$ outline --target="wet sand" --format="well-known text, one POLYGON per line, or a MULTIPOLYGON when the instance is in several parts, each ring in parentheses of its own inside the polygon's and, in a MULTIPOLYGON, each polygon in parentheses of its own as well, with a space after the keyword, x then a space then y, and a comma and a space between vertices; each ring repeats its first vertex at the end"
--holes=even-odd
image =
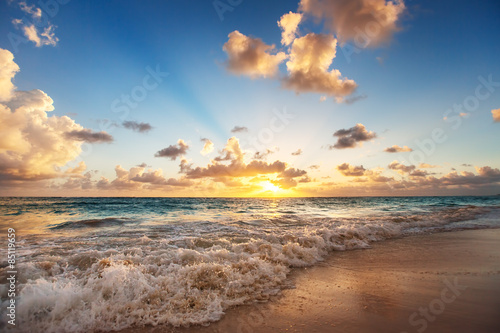
POLYGON ((153 332, 200 333, 231 332, 242 333, 261 332, 265 333, 288 332, 448 332, 500 332, 500 229, 451 232, 397 239, 374 244, 372 249, 333 253, 327 260, 314 267, 295 270, 290 277, 290 282, 296 288, 286 290, 269 302, 238 307, 228 310, 224 319, 207 327, 173 328, 166 326, 154 328, 131 329, 123 332, 153 332))

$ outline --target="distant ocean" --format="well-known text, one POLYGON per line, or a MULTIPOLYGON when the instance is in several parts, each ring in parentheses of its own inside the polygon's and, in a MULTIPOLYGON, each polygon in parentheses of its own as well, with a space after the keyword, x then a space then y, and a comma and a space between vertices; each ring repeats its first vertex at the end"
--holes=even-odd
MULTIPOLYGON (((0 198, 0 224, 2 255, 0 262, 0 283, 6 282, 8 267, 6 251, 7 228, 14 228, 16 232, 18 284, 16 331, 35 332, 90 332, 98 330, 116 330, 134 326, 164 324, 181 325, 202 324, 219 320, 228 307, 267 299, 285 287, 288 273, 294 268, 313 265, 338 251, 367 248, 374 242, 409 235, 456 230, 500 227, 500 196, 492 197, 378 197, 356 198, 232 199, 168 198, 0 198)), ((4 313, 9 301, 7 297, 8 284, 1 284, 1 308, 0 330, 5 329, 7 318, 4 313)))

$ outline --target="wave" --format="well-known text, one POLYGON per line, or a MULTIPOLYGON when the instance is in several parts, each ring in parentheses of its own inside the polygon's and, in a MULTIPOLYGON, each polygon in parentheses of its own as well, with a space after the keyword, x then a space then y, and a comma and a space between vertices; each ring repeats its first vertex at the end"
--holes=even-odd
POLYGON ((89 228, 111 227, 116 226, 121 226, 123 225, 137 222, 137 220, 121 217, 123 218, 113 218, 93 219, 74 221, 69 221, 55 225, 52 225, 48 228, 54 230, 63 229, 89 228))
MULTIPOLYGON (((285 224, 243 223, 239 221, 188 223, 155 228, 148 235, 132 234, 96 234, 79 238, 61 237, 32 243, 33 254, 20 261, 18 269, 22 273, 17 315, 19 331, 69 332, 85 332, 118 330, 133 326, 169 324, 175 326, 187 326, 195 324, 206 324, 220 319, 229 307, 252 302, 266 300, 280 292, 291 269, 313 265, 335 251, 369 248, 371 243, 415 233, 453 228, 470 228, 483 227, 481 218, 492 218, 498 221, 499 207, 466 206, 405 215, 375 215, 362 218, 312 218, 308 216, 294 217, 298 222, 287 219, 285 224)), ((52 228, 74 228, 121 225, 133 221, 121 218, 67 222, 52 228)), ((2 300, 7 288, 4 284, 0 289, 2 300)))

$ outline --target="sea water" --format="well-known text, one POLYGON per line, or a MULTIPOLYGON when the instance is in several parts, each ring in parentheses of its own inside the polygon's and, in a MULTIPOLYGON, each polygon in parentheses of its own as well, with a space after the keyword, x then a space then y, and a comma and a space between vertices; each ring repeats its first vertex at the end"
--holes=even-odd
POLYGON ((17 282, 16 305, 16 332, 84 332, 118 330, 134 326, 167 324, 178 326, 209 323, 220 319, 229 307, 268 299, 279 292, 287 283, 287 276, 293 268, 313 265, 338 251, 369 248, 371 243, 408 235, 457 230, 500 227, 500 196, 483 197, 404 197, 251 199, 221 198, 0 198, 0 228, 2 255, 0 261, 1 329, 8 327, 5 311, 9 303, 8 290, 7 234, 9 228, 15 229, 17 282))

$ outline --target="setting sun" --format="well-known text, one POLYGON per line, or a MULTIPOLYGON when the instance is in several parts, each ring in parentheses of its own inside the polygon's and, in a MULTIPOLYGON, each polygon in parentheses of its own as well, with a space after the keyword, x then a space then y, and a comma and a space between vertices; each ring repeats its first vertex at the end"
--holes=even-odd
POLYGON ((267 192, 267 191, 275 193, 281 190, 281 188, 268 181, 260 183, 260 184, 265 191, 267 192))

